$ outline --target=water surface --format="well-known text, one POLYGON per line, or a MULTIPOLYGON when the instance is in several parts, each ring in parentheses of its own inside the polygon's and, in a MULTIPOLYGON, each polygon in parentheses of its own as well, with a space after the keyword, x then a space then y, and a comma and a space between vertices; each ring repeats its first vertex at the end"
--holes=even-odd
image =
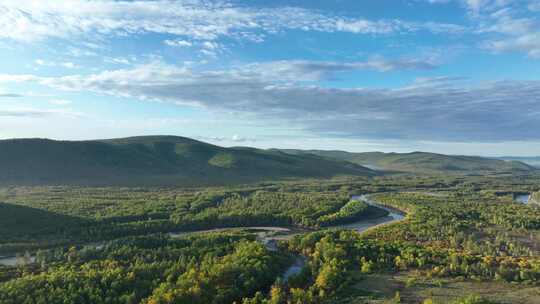
POLYGON ((530 203, 529 202, 530 194, 518 194, 520 195, 515 195, 514 200, 521 203, 526 204, 530 203))

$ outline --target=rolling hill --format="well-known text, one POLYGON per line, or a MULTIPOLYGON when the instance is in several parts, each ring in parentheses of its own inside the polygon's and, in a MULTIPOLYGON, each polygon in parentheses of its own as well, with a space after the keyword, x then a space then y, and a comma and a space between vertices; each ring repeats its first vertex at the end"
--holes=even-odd
POLYGON ((507 160, 512 161, 518 161, 533 166, 537 168, 540 168, 540 158, 539 156, 527 157, 514 157, 510 156, 508 157, 498 157, 497 159, 507 160))
POLYGON ((304 151, 300 150, 280 150, 295 155, 302 155, 311 154, 331 159, 347 161, 374 169, 380 170, 419 173, 438 174, 471 174, 494 173, 524 173, 538 170, 534 167, 519 161, 511 161, 472 156, 447 155, 423 152, 401 153, 387 153, 377 152, 355 153, 340 151, 333 151, 311 150, 304 151))
POLYGON ((0 185, 124 185, 128 186, 141 185, 176 185, 191 186, 220 185, 290 178, 304 178, 331 177, 341 175, 372 176, 375 172, 359 165, 337 160, 328 159, 313 155, 293 155, 278 151, 273 151, 250 148, 225 148, 182 137, 166 136, 147 136, 118 139, 87 141, 57 141, 45 139, 16 139, 0 141, 0 185))

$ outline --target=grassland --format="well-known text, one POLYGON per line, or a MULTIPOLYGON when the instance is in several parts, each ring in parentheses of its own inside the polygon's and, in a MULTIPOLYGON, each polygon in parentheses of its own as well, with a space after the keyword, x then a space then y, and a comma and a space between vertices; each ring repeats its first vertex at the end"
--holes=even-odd
POLYGON ((376 304, 392 302, 398 293, 400 303, 420 303, 429 299, 435 303, 446 304, 454 303, 466 295, 475 296, 483 299, 487 302, 503 304, 534 304, 540 302, 540 288, 533 285, 523 285, 501 281, 490 281, 468 280, 461 278, 428 278, 422 274, 413 271, 388 274, 370 274, 366 275, 359 272, 350 274, 356 282, 343 292, 339 303, 364 304, 376 304))

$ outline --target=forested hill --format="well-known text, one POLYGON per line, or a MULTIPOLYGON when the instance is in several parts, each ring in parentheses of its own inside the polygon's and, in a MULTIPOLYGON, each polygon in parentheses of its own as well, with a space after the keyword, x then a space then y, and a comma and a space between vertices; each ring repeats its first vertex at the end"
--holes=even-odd
POLYGON ((304 177, 317 178, 341 175, 372 176, 375 172, 359 165, 337 160, 332 160, 313 155, 292 155, 277 151, 271 151, 248 148, 225 148, 182 137, 166 136, 146 136, 109 140, 87 141, 56 141, 45 139, 17 139, 0 141, 0 184, 7 185, 122 185, 131 186, 158 185, 162 186, 171 185, 196 186, 257 182, 257 181, 304 177))
POLYGON ((523 173, 536 171, 538 169, 530 165, 517 161, 511 161, 473 156, 469 156, 447 155, 423 152, 401 153, 385 153, 379 152, 353 153, 342 151, 305 150, 280 150, 295 155, 303 155, 310 154, 337 160, 347 161, 372 168, 385 170, 420 173, 463 174, 475 174, 491 172, 498 173, 523 173))
POLYGON ((508 160, 513 161, 517 161, 522 162, 535 167, 538 168, 540 168, 540 156, 524 157, 515 157, 509 156, 507 157, 497 157, 497 159, 508 160))

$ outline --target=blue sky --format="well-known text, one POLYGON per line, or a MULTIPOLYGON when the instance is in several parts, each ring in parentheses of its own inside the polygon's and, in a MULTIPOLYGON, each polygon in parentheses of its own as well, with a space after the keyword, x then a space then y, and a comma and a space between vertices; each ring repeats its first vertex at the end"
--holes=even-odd
POLYGON ((39 137, 75 140, 161 134, 187 136, 225 146, 246 145, 260 147, 338 149, 353 151, 429 151, 454 154, 499 155, 540 155, 540 0, 385 0, 205 1, 201 0, 159 1, 14 1, 0 0, 0 138, 39 137))

